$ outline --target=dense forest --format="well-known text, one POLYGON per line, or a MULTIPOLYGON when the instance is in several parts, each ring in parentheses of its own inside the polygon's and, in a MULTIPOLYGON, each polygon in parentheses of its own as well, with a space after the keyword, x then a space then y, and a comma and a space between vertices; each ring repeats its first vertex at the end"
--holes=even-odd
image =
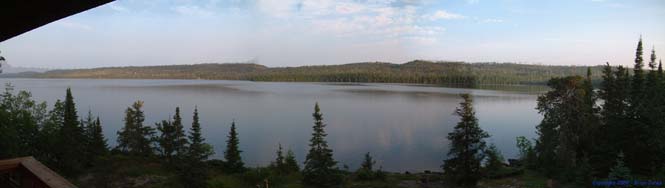
MULTIPOLYGON (((270 68, 262 65, 254 64, 207 64, 185 65, 152 66, 138 67, 117 67, 86 69, 62 70, 55 70, 40 74, 23 75, 27 77, 48 78, 115 78, 138 79, 194 79, 227 80, 319 82, 367 82, 390 83, 407 83, 453 85, 472 86, 480 84, 545 84, 550 78, 585 74, 586 67, 568 66, 552 66, 505 63, 474 63, 452 62, 436 62, 417 60, 402 64, 383 63, 379 62, 332 65, 270 68)), ((600 73, 603 69, 599 66, 594 66, 591 70, 595 73, 600 73)), ((593 79, 600 80, 600 76, 594 76, 593 79)))
POLYGON ((246 167, 243 161, 239 144, 242 140, 234 122, 230 124, 223 160, 208 158, 215 152, 203 137, 197 108, 192 115, 192 125, 185 131, 179 106, 172 117, 150 125, 145 123, 142 101, 136 101, 125 110, 124 126, 118 131, 117 146, 110 148, 102 132, 102 122, 90 112, 83 118, 79 118, 71 88, 66 90, 64 100, 55 102, 51 110, 47 110, 47 103, 34 101, 28 91, 15 92, 10 84, 0 98, 0 159, 31 155, 83 187, 330 187, 415 187, 402 184, 412 180, 419 182, 414 186, 441 187, 493 187, 495 181, 518 181, 517 187, 572 187, 615 186, 628 179, 626 186, 637 187, 661 186, 665 177, 665 75, 653 49, 645 68, 641 39, 637 47, 633 69, 606 65, 601 68, 599 88, 594 87, 592 68, 587 68, 584 76, 571 76, 553 77, 547 83, 551 90, 538 96, 537 110, 543 115, 542 121, 536 126, 538 137, 533 140, 522 137, 516 137, 516 147, 520 150, 519 159, 506 160, 492 143, 487 143, 491 135, 482 129, 475 115, 472 96, 463 93, 455 114, 461 119, 447 135, 450 145, 447 155, 440 156, 442 173, 426 172, 418 174, 382 171, 369 152, 359 157, 364 161, 359 169, 352 170, 335 160, 334 150, 326 141, 325 122, 321 107, 315 102, 312 116, 313 122, 309 149, 304 161, 298 162, 290 149, 285 153, 280 144, 276 143, 275 160, 267 167, 246 167))

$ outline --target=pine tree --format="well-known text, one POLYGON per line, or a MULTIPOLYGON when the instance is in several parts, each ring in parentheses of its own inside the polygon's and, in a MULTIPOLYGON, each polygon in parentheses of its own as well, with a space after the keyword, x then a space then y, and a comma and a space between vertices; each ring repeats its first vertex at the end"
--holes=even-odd
POLYGON ((643 62, 643 54, 642 39, 640 39, 637 46, 636 53, 635 62, 633 70, 633 76, 631 86, 631 106, 634 112, 633 113, 639 109, 641 105, 641 101, 644 88, 644 83, 643 62))
POLYGON ((98 158, 98 157, 107 155, 109 151, 108 148, 107 141, 103 134, 103 131, 99 117, 97 117, 93 124, 89 128, 90 135, 89 150, 91 153, 93 157, 98 158))
POLYGON ((276 152, 276 157, 275 161, 272 162, 272 167, 276 169, 281 173, 282 173, 286 172, 285 167, 285 160, 283 154, 281 143, 279 144, 278 145, 278 149, 276 152))
POLYGON ((571 180, 577 167, 581 167, 577 163, 588 159, 589 152, 587 142, 589 137, 588 133, 590 117, 594 117, 588 101, 590 95, 588 85, 583 77, 575 76, 560 78, 553 78, 547 83, 552 90, 538 97, 538 102, 537 109, 544 117, 537 129, 538 133, 540 137, 536 143, 536 150, 538 154, 539 164, 546 175, 552 177, 556 175, 565 175, 564 180, 571 180))
POLYGON ((192 126, 190 129, 188 138, 190 143, 188 149, 188 154, 192 160, 197 161, 203 161, 207 160, 209 156, 213 155, 212 147, 208 144, 205 143, 205 140, 202 135, 202 131, 199 120, 199 115, 198 110, 199 109, 195 108, 193 118, 192 126))
POLYGON ((240 153, 242 152, 239 148, 239 141, 238 134, 236 130, 235 121, 232 122, 227 142, 227 145, 224 157, 226 161, 227 170, 228 170, 233 173, 236 173, 244 171, 244 164, 242 161, 240 153))
POLYGON ((594 134, 594 153, 589 160, 596 171, 596 175, 602 177, 608 173, 614 162, 617 152, 623 148, 626 143, 627 138, 625 132, 627 131, 629 118, 627 115, 628 103, 629 77, 626 69, 620 66, 614 71, 608 62, 603 70, 602 82, 598 94, 599 99, 603 101, 600 112, 600 126, 594 134))
POLYGON ((376 177, 377 173, 373 170, 373 166, 375 165, 376 161, 375 162, 368 151, 364 156, 363 162, 361 163, 361 167, 356 171, 356 175, 359 180, 374 180, 376 177))
POLYGON ((143 101, 137 101, 131 105, 133 106, 127 108, 125 112, 125 125, 118 133, 118 144, 117 149, 128 154, 138 156, 143 156, 145 157, 154 155, 153 148, 153 141, 154 129, 148 126, 144 126, 143 123, 145 119, 144 113, 141 109, 143 106, 143 101))
POLYGON ((364 159, 361 165, 361 168, 364 169, 371 171, 373 170, 373 167, 376 162, 377 161, 374 161, 369 152, 367 152, 364 157, 364 159))
POLYGON ((173 133, 174 141, 174 151, 175 151, 178 158, 182 158, 187 152, 187 146, 188 142, 187 140, 187 136, 184 131, 184 127, 182 123, 182 119, 180 115, 180 108, 176 106, 175 116, 174 114, 172 125, 174 129, 174 135, 173 133))
POLYGON ((80 125, 74 100, 70 88, 67 88, 66 93, 66 97, 64 103, 63 125, 60 131, 59 140, 57 147, 59 148, 58 163, 63 174, 67 176, 76 176, 82 169, 82 165, 86 163, 85 159, 85 155, 81 155, 81 151, 84 151, 85 140, 82 127, 80 125))
POLYGON ((86 156, 86 161, 88 162, 87 166, 92 166, 96 163, 98 158, 107 154, 108 154, 108 146, 104 137, 102 131, 101 123, 98 116, 95 121, 92 115, 92 113, 89 109, 87 117, 80 123, 84 126, 85 144, 85 150, 84 152, 86 156))
POLYGON ((444 160, 443 168, 445 176, 453 183, 462 187, 475 187, 481 176, 481 161, 485 158, 484 152, 486 145, 484 139, 489 137, 489 134, 484 131, 479 127, 477 118, 475 116, 475 112, 473 108, 473 102, 469 94, 462 94, 463 102, 460 103, 460 107, 456 109, 455 114, 462 119, 455 127, 453 131, 448 134, 447 138, 451 141, 450 146, 450 150, 448 153, 448 159, 444 160))
POLYGON ((195 188, 202 188, 207 186, 206 182, 208 174, 208 168, 205 161, 209 156, 213 154, 212 147, 204 142, 206 140, 202 137, 201 130, 199 119, 198 110, 199 109, 195 108, 193 118, 192 126, 190 129, 188 138, 190 143, 187 152, 186 158, 182 162, 185 164, 181 164, 178 169, 178 172, 182 180, 182 182, 186 182, 186 187, 195 188))
POLYGON ((309 186, 322 187, 333 187, 338 186, 341 182, 341 177, 336 166, 337 162, 333 158, 333 151, 329 149, 325 138, 327 135, 324 129, 326 125, 323 122, 323 116, 320 110, 318 103, 316 103, 314 109, 314 114, 313 112, 314 123, 312 137, 309 144, 310 148, 305 160, 305 165, 303 171, 303 183, 309 186))
POLYGON ((157 130, 161 133, 157 139, 157 141, 159 145, 159 150, 161 154, 162 157, 166 158, 167 161, 171 163, 173 162, 174 154, 176 153, 175 132, 175 127, 171 121, 167 120, 163 120, 160 122, 156 123, 157 130))
POLYGON ((295 155, 291 149, 290 148, 287 152, 287 154, 284 160, 285 171, 288 173, 290 173, 299 172, 300 170, 298 163, 295 158, 295 155))

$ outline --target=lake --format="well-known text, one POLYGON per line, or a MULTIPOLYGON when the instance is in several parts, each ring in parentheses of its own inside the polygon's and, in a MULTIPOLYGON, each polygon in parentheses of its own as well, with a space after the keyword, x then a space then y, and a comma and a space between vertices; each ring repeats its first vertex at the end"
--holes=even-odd
POLYGON ((302 83, 264 82, 209 80, 119 80, 77 79, 2 79, 3 82, 13 84, 17 90, 29 90, 37 101, 47 101, 50 109, 56 99, 64 99, 66 87, 71 87, 80 117, 90 111, 100 117, 106 138, 111 146, 116 146, 117 131, 123 126, 124 110, 136 100, 145 100, 146 124, 154 127, 154 123, 172 116, 176 107, 180 106, 185 126, 189 129, 194 106, 198 106, 204 136, 207 142, 213 145, 216 153, 212 158, 222 158, 231 122, 235 120, 239 134, 240 146, 245 164, 250 167, 267 165, 274 157, 279 142, 286 149, 293 149, 300 164, 304 161, 313 124, 312 114, 315 102, 319 102, 326 124, 327 140, 336 160, 352 169, 358 168, 366 152, 370 152, 377 161, 377 165, 388 171, 421 171, 426 170, 439 171, 449 147, 449 141, 445 138, 459 120, 453 113, 461 100, 460 93, 470 93, 473 97, 477 117, 482 128, 492 135, 486 142, 496 144, 507 159, 516 157, 515 137, 520 136, 535 138, 535 127, 543 117, 535 111, 537 95, 533 92, 450 88, 395 84, 302 83))

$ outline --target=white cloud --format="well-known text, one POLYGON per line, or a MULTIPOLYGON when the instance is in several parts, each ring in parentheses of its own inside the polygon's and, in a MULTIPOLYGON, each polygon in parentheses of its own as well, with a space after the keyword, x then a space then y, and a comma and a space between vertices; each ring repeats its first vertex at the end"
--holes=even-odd
POLYGON ((445 20, 458 19, 462 19, 466 18, 465 16, 458 14, 448 12, 444 10, 439 10, 430 15, 425 15, 424 17, 428 19, 433 21, 438 20, 445 20))
POLYGON ((487 23, 502 23, 505 21, 501 19, 485 19, 480 22, 487 23))
POLYGON ((364 10, 365 10, 366 7, 360 4, 354 3, 339 3, 335 8, 337 13, 344 14, 351 14, 360 12, 364 10))

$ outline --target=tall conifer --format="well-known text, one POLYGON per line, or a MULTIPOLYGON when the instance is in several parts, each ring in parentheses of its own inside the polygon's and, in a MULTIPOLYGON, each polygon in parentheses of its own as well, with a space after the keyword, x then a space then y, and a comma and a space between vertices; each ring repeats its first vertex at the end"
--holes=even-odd
POLYGON ((314 119, 314 123, 312 137, 309 144, 310 148, 305 160, 305 165, 303 169, 303 181, 306 185, 320 187, 333 187, 338 186, 341 182, 341 177, 336 166, 337 162, 333 158, 333 151, 329 148, 325 138, 327 135, 324 129, 326 125, 323 122, 323 116, 320 110, 318 103, 315 103, 314 112, 312 115, 314 119))
POLYGON ((241 157, 240 153, 242 152, 239 148, 239 141, 238 134, 236 130, 236 126, 235 121, 233 121, 230 130, 227 142, 227 145, 224 157, 226 161, 227 170, 231 172, 242 172, 244 169, 244 164, 241 157))
POLYGON ((455 115, 460 116, 460 121, 455 127, 453 131, 449 133, 447 137, 450 142, 450 149, 448 153, 448 159, 444 160, 443 168, 444 174, 450 181, 458 186, 465 187, 475 187, 482 176, 481 171, 481 162, 485 157, 484 153, 486 146, 484 139, 489 137, 489 134, 480 128, 478 124, 478 120, 475 116, 475 112, 473 108, 473 101, 469 94, 462 94, 463 102, 460 103, 460 107, 456 108, 455 115))

